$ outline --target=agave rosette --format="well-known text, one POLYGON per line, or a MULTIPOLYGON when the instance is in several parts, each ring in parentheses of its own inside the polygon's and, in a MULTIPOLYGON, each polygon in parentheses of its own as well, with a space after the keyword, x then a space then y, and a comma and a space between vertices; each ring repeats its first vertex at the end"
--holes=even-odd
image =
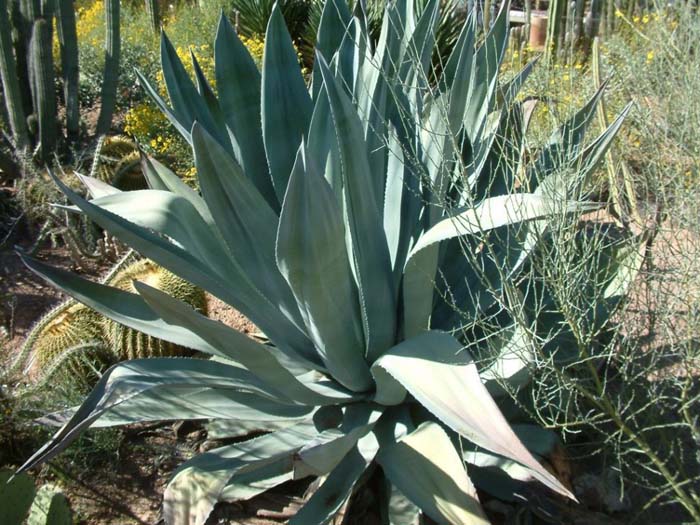
MULTIPOLYGON (((506 288, 514 286, 553 217, 595 207, 581 198, 588 179, 619 127, 624 114, 585 148, 582 141, 600 93, 560 128, 532 163, 526 160, 524 138, 528 114, 516 96, 532 65, 506 83, 499 82, 499 67, 507 44, 507 5, 502 8, 489 33, 478 46, 475 17, 469 16, 436 85, 428 82, 440 2, 432 0, 417 14, 411 0, 389 3, 378 44, 371 46, 360 1, 354 16, 342 0, 328 0, 323 11, 312 78, 307 88, 279 8, 274 9, 267 29, 262 75, 226 19, 221 20, 215 45, 217 95, 196 65, 193 83, 165 35, 162 44, 162 64, 170 105, 142 78, 149 93, 193 148, 201 196, 155 159, 143 159, 150 190, 121 192, 87 179, 93 198, 87 201, 62 184, 63 191, 80 211, 144 256, 225 301, 250 318, 270 340, 264 345, 143 283, 135 283, 138 295, 98 284, 25 257, 32 270, 109 318, 155 337, 207 354, 211 358, 145 359, 121 363, 110 369, 52 439, 22 467, 29 468, 58 454, 86 427, 171 419, 208 419, 212 438, 236 437, 249 427, 270 430, 264 436, 210 450, 181 465, 164 493, 164 513, 167 523, 204 523, 216 502, 246 499, 291 479, 318 475, 323 482, 290 524, 326 523, 369 476, 381 476, 383 515, 389 524, 417 523, 421 512, 439 523, 486 523, 465 459, 482 469, 482 480, 495 465, 517 480, 536 480, 565 496, 573 495, 536 460, 537 443, 523 443, 527 428, 511 426, 499 408, 503 382, 527 383, 529 363, 522 358, 541 326, 535 322, 525 330, 503 310, 506 288), (471 342, 464 326, 495 309, 499 311, 500 336, 471 342), (477 367, 469 349, 492 355, 489 367, 477 367), (488 247, 465 258, 464 244, 487 242, 488 247)), ((621 273, 618 256, 605 272, 611 304, 623 294, 633 272, 621 273)), ((534 286, 521 286, 525 304, 534 286)))

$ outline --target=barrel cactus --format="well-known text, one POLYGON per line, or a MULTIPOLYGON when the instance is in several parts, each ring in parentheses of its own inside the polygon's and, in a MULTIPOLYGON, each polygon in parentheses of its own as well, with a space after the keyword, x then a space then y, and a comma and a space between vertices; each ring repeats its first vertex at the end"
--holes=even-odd
POLYGON ((100 314, 71 299, 53 309, 38 322, 27 337, 23 350, 29 357, 27 368, 40 384, 48 380, 57 381, 75 386, 83 390, 92 387, 99 377, 99 372, 107 368, 114 360, 104 343, 100 314))
MULTIPOLYGON (((499 82, 499 67, 507 45, 509 6, 503 6, 486 37, 478 36, 476 18, 471 13, 436 82, 431 82, 430 66, 440 1, 430 0, 420 12, 412 0, 389 2, 376 48, 368 37, 361 1, 353 15, 343 0, 327 0, 322 13, 311 85, 307 87, 279 7, 274 7, 267 29, 262 75, 226 18, 221 19, 215 45, 217 97, 203 78, 191 80, 166 36, 162 42, 162 64, 170 105, 143 76, 140 81, 193 149, 201 194, 186 186, 173 172, 154 160, 143 160, 150 190, 122 192, 106 188, 89 201, 57 182, 76 207, 120 240, 175 274, 199 286, 246 315, 268 338, 255 341, 146 283, 135 281, 135 293, 96 283, 24 256, 32 270, 108 317, 137 330, 210 355, 212 359, 137 359, 112 367, 60 430, 21 467, 26 470, 56 455, 88 426, 169 419, 221 419, 219 438, 238 421, 273 430, 255 439, 229 444, 194 457, 177 469, 164 494, 164 520, 170 524, 204 524, 217 502, 246 499, 291 479, 320 477, 321 484, 290 524, 325 524, 366 483, 371 483, 384 523, 416 524, 423 514, 438 523, 479 524, 487 522, 474 482, 490 495, 513 498, 525 481, 536 480, 563 496, 573 497, 568 489, 535 459, 537 440, 526 439, 528 428, 506 419, 504 387, 525 387, 538 351, 555 358, 570 348, 547 335, 559 328, 529 308, 546 296, 546 281, 531 277, 531 254, 550 240, 546 232, 556 219, 601 206, 586 198, 593 171, 621 124, 624 114, 589 145, 583 139, 600 93, 558 130, 533 160, 524 146, 527 113, 517 94, 533 64, 507 82, 499 82)), ((621 300, 639 260, 620 249, 601 270, 607 313, 621 300)))
MULTIPOLYGON (((132 264, 118 272, 105 283, 109 286, 132 293, 136 292, 134 281, 142 282, 154 288, 162 291, 190 306, 199 312, 206 313, 206 299, 203 290, 178 277, 147 259, 143 259, 132 264)), ((192 353, 188 349, 140 332, 107 318, 102 318, 101 322, 107 345, 111 350, 117 360, 184 355, 192 353)))
POLYGON ((91 170, 91 176, 99 179, 121 190, 130 190, 147 189, 147 184, 141 169, 141 158, 137 144, 128 137, 121 135, 105 137, 98 142, 91 170))

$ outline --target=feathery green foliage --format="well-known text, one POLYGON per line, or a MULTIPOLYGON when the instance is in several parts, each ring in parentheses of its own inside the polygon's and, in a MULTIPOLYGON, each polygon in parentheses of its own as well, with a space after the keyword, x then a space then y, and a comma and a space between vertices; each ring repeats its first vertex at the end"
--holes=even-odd
MULTIPOLYGON (((215 40, 217 98, 202 77, 192 82, 165 34, 162 43, 162 67, 170 104, 142 77, 144 87, 193 149, 201 196, 156 160, 143 159, 150 190, 120 192, 106 187, 89 202, 56 180, 73 204, 106 230, 164 268, 215 295, 249 317, 269 338, 270 344, 259 343, 143 282, 133 282, 137 294, 92 282, 25 257, 26 264, 49 281, 119 323, 148 334, 210 355, 216 359, 137 359, 112 367, 51 440, 21 467, 26 469, 54 457, 85 427, 164 419, 220 419, 219 438, 239 421, 278 429, 254 439, 211 450, 184 463, 175 473, 164 495, 164 519, 170 524, 205 523, 217 501, 247 499, 289 479, 319 476, 326 479, 290 524, 325 524, 369 477, 379 477, 381 512, 392 523, 415 523, 421 513, 440 523, 487 523, 475 487, 461 461, 467 461, 485 490, 499 497, 513 497, 514 484, 500 483, 508 475, 517 484, 534 479, 566 497, 572 494, 538 462, 524 439, 525 430, 506 421, 507 391, 527 386, 535 350, 563 362, 572 357, 566 339, 547 336, 558 324, 557 312, 539 305, 548 300, 546 280, 531 271, 530 257, 552 249, 549 224, 601 206, 587 199, 594 170, 620 126, 625 112, 588 146, 583 141, 599 95, 556 132, 537 156, 526 150, 527 108, 516 96, 532 65, 508 82, 499 82, 499 68, 507 45, 508 5, 503 5, 489 33, 480 39, 474 14, 469 16, 436 82, 429 81, 440 2, 431 0, 418 17, 413 0, 399 0, 387 6, 377 46, 371 45, 361 4, 353 16, 343 0, 328 0, 321 16, 311 87, 306 86, 279 6, 273 9, 267 28, 262 75, 225 17, 215 40)), ((637 259, 614 241, 601 243, 604 258, 591 286, 606 288, 605 303, 587 305, 596 321, 611 314, 638 269, 637 259)))

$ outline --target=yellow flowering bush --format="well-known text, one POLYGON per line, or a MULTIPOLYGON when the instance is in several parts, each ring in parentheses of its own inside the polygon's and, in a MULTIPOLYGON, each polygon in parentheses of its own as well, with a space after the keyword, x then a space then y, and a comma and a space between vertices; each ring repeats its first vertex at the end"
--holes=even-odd
MULTIPOLYGON (((186 180, 195 178, 195 169, 191 165, 191 157, 188 146, 179 134, 175 131, 161 111, 149 100, 143 100, 133 105, 127 112, 125 116, 124 132, 135 139, 142 147, 150 153, 161 157, 169 157, 177 172, 186 180)), ((201 69, 214 91, 216 91, 216 85, 213 50, 209 43, 191 45, 188 49, 182 45, 176 47, 176 52, 183 64, 190 77, 194 79, 194 70, 190 53, 194 55, 201 69)), ((264 41, 258 37, 254 36, 249 38, 241 37, 241 41, 249 50, 256 63, 260 67, 262 63, 262 57, 264 46, 264 41)), ((155 75, 155 84, 161 96, 167 99, 167 92, 161 70, 155 75)), ((172 18, 168 26, 176 23, 176 18, 172 18)))

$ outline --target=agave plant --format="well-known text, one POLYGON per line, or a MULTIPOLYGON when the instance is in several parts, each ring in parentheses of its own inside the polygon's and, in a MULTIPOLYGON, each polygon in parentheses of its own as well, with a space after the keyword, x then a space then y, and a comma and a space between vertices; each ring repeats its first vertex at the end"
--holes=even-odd
MULTIPOLYGON (((487 523, 470 474, 481 468, 482 481, 497 467, 518 480, 537 480, 561 495, 574 497, 533 455, 542 444, 525 436, 524 427, 511 426, 500 409, 504 385, 525 385, 531 363, 513 356, 525 356, 558 320, 553 316, 526 324, 508 311, 525 311, 545 288, 522 276, 553 219, 598 206, 585 200, 588 180, 620 125, 623 115, 586 147, 582 142, 600 93, 570 119, 535 156, 525 151, 526 110, 516 96, 532 65, 504 84, 498 78, 508 34, 507 6, 503 7, 489 34, 478 40, 475 17, 469 16, 437 82, 428 80, 440 2, 432 0, 417 18, 411 0, 388 4, 378 45, 371 46, 361 8, 353 15, 343 0, 328 0, 322 14, 311 86, 306 85, 279 8, 274 9, 268 25, 262 75, 226 19, 221 20, 215 44, 217 97, 195 63, 196 80, 192 82, 165 35, 162 42, 162 64, 170 105, 141 77, 142 84, 193 148, 201 196, 154 159, 143 159, 150 190, 123 192, 93 182, 91 201, 57 181, 73 204, 111 234, 170 271, 217 296, 251 318, 270 342, 253 340, 145 283, 134 283, 138 294, 111 288, 23 257, 29 268, 99 312, 138 331, 211 355, 211 359, 137 359, 113 366, 49 442, 21 467, 26 470, 58 454, 86 427, 154 420, 185 419, 211 420, 211 435, 222 438, 241 434, 241 427, 271 430, 260 437, 210 450, 186 462, 176 471, 164 495, 164 515, 167 523, 204 523, 216 502, 246 499, 291 479, 319 476, 322 483, 290 524, 327 523, 365 481, 378 478, 384 523, 413 524, 424 515, 441 524, 487 523), (471 329, 483 315, 499 328, 487 335, 471 329), (477 353, 491 360, 479 368, 473 357, 477 353)), ((630 276, 612 256, 602 272, 611 304, 622 295, 630 276)), ((545 350, 554 356, 561 350, 552 343, 545 350)))

